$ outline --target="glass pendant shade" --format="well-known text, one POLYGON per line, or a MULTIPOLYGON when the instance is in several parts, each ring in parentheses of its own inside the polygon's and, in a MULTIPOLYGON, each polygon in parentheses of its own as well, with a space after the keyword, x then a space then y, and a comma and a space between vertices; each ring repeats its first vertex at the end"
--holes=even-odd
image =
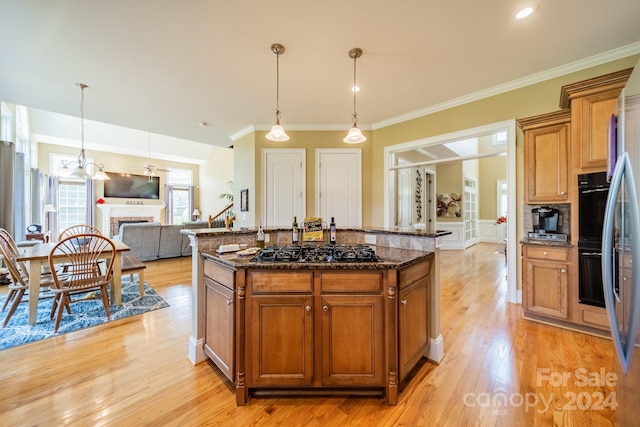
POLYGON ((352 144, 365 142, 367 139, 362 133, 360 129, 355 125, 349 130, 348 135, 342 140, 346 143, 350 143, 352 144))
POLYGON ((109 178, 104 171, 101 167, 94 175, 92 178, 94 180, 99 180, 103 181, 106 180, 110 180, 110 176, 109 178))
POLYGON ((266 136, 266 138, 272 141, 288 141, 289 137, 286 133, 284 129, 280 124, 276 123, 272 127, 270 131, 266 136))
POLYGON ((88 174, 83 166, 84 165, 78 165, 71 174, 71 176, 77 177, 80 178, 87 178, 91 175, 88 174))

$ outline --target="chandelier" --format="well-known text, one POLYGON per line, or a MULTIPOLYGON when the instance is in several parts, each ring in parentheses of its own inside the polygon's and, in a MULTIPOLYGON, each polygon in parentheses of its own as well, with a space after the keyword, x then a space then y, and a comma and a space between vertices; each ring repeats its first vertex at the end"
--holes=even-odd
POLYGON ((356 61, 362 54, 362 49, 358 48, 352 48, 348 53, 349 57, 353 59, 353 75, 354 81, 352 89, 353 93, 353 112, 352 116, 353 126, 349 131, 347 136, 342 140, 346 143, 350 143, 352 144, 365 142, 367 139, 362 133, 360 129, 358 128, 357 123, 358 116, 356 110, 356 93, 358 90, 356 83, 356 61))
POLYGON ((276 104, 276 122, 272 127, 270 132, 266 136, 267 139, 274 141, 288 141, 289 137, 286 133, 284 129, 280 124, 279 96, 279 56, 284 53, 285 49, 283 45, 275 43, 271 47, 272 52, 276 54, 277 62, 276 96, 277 101, 276 104))
POLYGON ((91 162, 87 162, 84 146, 84 91, 88 86, 82 83, 75 83, 80 87, 81 93, 80 111, 81 113, 81 150, 76 161, 62 161, 62 167, 58 174, 60 176, 68 176, 82 178, 90 178, 94 180, 108 180, 110 179, 103 170, 104 165, 91 162), (98 171, 91 177, 87 170, 87 166, 92 165, 97 167, 98 171), (70 170, 69 166, 75 164, 77 165, 73 171, 70 170))

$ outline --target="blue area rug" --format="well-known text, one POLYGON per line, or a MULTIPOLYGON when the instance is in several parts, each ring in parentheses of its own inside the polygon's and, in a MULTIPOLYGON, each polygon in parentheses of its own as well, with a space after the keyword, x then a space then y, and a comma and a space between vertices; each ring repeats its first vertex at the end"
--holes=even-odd
MULTIPOLYGON (((108 322, 102 302, 100 298, 89 299, 71 304, 72 315, 65 310, 57 334, 53 334, 56 319, 48 320, 53 300, 52 298, 40 298, 38 305, 37 324, 28 326, 28 298, 24 297, 21 303, 5 328, 0 328, 0 351, 14 347, 108 322)), ((167 307, 168 303, 153 290, 149 285, 145 283, 145 296, 141 299, 139 295, 139 285, 137 280, 131 282, 128 276, 123 276, 122 283, 122 306, 110 305, 110 317, 112 321, 167 307)), ((8 305, 4 312, 0 312, 0 323, 9 309, 8 305)), ((6 294, 0 297, 0 308, 4 303, 6 294)), ((51 292, 42 292, 42 296, 49 296, 51 292)), ((75 295, 74 299, 80 298, 75 295)))

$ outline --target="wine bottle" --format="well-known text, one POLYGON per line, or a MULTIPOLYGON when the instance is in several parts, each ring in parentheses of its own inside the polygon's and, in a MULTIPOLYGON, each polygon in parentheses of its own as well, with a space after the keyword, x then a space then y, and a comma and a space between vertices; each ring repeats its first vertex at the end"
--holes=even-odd
POLYGON ((297 218, 295 215, 293 220, 292 227, 292 241, 293 245, 297 245, 298 243, 298 225, 297 218))
POLYGON ((256 238, 256 246, 262 250, 265 246, 265 235, 262 228, 261 222, 260 222, 256 238))
POLYGON ((331 217, 330 228, 330 242, 331 244, 335 244, 336 242, 336 225, 334 219, 334 217, 331 217))

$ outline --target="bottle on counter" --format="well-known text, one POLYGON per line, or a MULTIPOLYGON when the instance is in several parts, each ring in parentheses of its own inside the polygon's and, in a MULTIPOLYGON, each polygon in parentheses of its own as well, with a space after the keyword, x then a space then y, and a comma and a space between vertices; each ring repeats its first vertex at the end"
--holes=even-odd
POLYGON ((330 244, 336 244, 336 225, 334 219, 334 217, 331 217, 331 221, 329 226, 330 230, 330 244))
POLYGON ((256 246, 262 250, 265 246, 265 236, 264 232, 262 228, 261 222, 260 222, 256 238, 256 246))
POLYGON ((295 215, 293 220, 292 227, 292 243, 293 245, 297 245, 298 243, 298 233, 299 235, 298 229, 298 225, 297 218, 295 215))

